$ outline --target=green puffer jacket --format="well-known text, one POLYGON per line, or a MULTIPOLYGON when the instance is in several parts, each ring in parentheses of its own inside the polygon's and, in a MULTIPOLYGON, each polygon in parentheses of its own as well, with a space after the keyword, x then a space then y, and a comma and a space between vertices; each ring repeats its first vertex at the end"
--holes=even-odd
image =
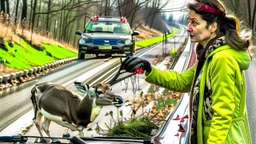
MULTIPOLYGON (((197 126, 197 134, 198 144, 252 144, 246 107, 246 84, 243 71, 244 70, 248 69, 251 60, 247 51, 238 51, 227 45, 225 45, 216 49, 208 55, 203 66, 200 84, 197 126), (213 116, 211 120, 206 120, 203 103, 204 103, 204 93, 205 85, 209 85, 212 89, 212 106, 213 116)), ((196 69, 196 64, 193 67, 179 74, 173 70, 165 71, 160 70, 152 66, 152 71, 149 73, 145 73, 147 82, 153 83, 172 90, 183 92, 189 92, 193 81, 194 74, 196 69)))

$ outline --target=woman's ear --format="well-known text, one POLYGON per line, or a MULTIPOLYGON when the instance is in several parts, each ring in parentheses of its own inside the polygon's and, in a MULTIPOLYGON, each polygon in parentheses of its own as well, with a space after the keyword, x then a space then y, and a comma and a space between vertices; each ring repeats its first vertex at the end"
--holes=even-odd
POLYGON ((215 22, 211 24, 209 28, 211 29, 208 29, 212 32, 210 33, 216 32, 217 28, 217 22, 215 22))

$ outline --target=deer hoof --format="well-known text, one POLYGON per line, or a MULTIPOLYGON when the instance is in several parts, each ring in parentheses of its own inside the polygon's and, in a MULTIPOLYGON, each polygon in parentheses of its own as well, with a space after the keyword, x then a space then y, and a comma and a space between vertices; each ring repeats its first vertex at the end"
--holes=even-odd
POLYGON ((70 133, 66 133, 65 135, 64 133, 62 137, 65 138, 70 138, 71 137, 70 133))
POLYGON ((61 143, 59 139, 54 138, 54 140, 53 138, 51 143, 61 143))
POLYGON ((48 143, 48 141, 46 139, 42 138, 41 138, 39 143, 48 143))

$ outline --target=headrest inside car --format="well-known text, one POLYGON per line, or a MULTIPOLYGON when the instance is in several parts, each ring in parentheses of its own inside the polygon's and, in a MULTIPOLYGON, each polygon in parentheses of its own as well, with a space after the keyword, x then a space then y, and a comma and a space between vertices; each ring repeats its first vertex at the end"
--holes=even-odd
POLYGON ((119 27, 114 27, 113 32, 116 33, 122 33, 122 29, 119 27))
POLYGON ((94 31, 103 31, 102 27, 96 27, 95 26, 94 31))

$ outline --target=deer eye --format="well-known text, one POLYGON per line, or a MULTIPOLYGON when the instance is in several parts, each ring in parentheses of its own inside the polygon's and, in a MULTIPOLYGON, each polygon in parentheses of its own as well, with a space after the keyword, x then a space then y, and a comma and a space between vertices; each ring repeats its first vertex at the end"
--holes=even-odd
POLYGON ((99 90, 97 91, 98 95, 103 94, 105 93, 101 90, 99 90))

